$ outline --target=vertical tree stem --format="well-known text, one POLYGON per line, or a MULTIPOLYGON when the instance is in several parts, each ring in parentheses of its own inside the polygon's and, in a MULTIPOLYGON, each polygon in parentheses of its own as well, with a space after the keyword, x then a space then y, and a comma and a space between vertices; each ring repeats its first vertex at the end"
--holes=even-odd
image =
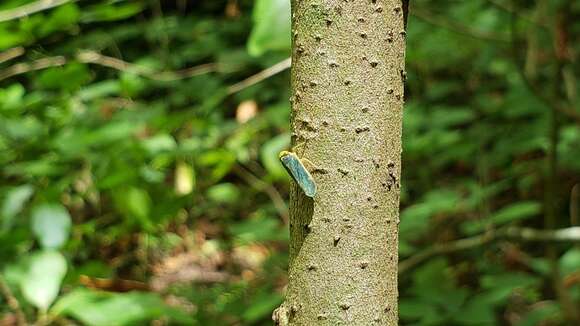
POLYGON ((291 79, 292 85, 292 143, 299 156, 312 162, 315 168, 311 171, 318 187, 317 195, 311 200, 294 184, 290 196, 290 251, 289 284, 285 303, 275 311, 273 318, 280 325, 398 325, 397 309, 397 240, 400 178, 401 130, 402 121, 405 43, 403 3, 399 0, 346 1, 342 0, 292 0, 292 41, 293 47, 291 79))

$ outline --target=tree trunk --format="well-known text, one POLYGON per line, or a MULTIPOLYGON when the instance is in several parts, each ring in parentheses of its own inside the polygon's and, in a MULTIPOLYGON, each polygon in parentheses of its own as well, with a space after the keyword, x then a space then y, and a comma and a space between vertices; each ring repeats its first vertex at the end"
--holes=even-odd
POLYGON ((291 73, 292 93, 292 143, 295 151, 312 173, 319 190, 313 200, 305 195, 293 182, 290 197, 290 250, 289 283, 285 302, 274 313, 273 319, 280 325, 398 325, 397 244, 400 177, 401 134, 403 99, 405 37, 403 3, 399 0, 292 0, 292 68, 291 73))

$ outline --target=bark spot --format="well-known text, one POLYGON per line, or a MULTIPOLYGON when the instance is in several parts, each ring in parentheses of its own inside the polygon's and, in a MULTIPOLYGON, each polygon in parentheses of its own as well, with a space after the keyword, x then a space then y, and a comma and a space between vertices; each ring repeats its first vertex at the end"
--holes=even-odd
POLYGON ((359 34, 361 38, 366 39, 367 37, 367 33, 363 31, 364 32, 360 32, 359 34))
POLYGON ((387 36, 386 40, 390 43, 392 43, 394 39, 394 35, 392 31, 389 31, 387 35, 387 36))
POLYGON ((371 130, 370 129, 369 127, 357 127, 355 130, 356 133, 359 134, 363 132, 367 132, 371 130))
POLYGON ((305 49, 303 45, 302 44, 298 44, 296 48, 296 50, 297 54, 301 55, 302 54, 305 52, 305 49))
POLYGON ((309 272, 310 271, 315 271, 317 269, 316 265, 312 264, 309 264, 307 268, 309 272))
POLYGON ((336 169, 343 175, 341 176, 345 176, 348 175, 349 171, 341 168, 336 169))
POLYGON ((392 94, 394 91, 394 89, 392 88, 388 88, 387 90, 387 94, 392 94))
POLYGON ((363 107, 362 110, 363 113, 367 113, 369 110, 369 108, 367 107, 363 107))
POLYGON ((327 174, 330 172, 326 169, 322 168, 316 168, 312 170, 312 173, 320 174, 325 175, 323 174, 327 174))
POLYGON ((394 185, 398 188, 400 187, 396 173, 395 167, 395 163, 392 162, 392 161, 387 164, 388 172, 388 179, 386 183, 387 184, 383 183, 383 186, 388 188, 389 192, 391 190, 394 185))
POLYGON ((290 312, 292 313, 296 313, 298 310, 298 306, 294 304, 292 304, 290 308, 291 308, 290 312))
POLYGON ((403 81, 404 83, 407 79, 407 74, 405 70, 400 70, 400 74, 403 81))
POLYGON ((370 63, 371 67, 375 68, 376 67, 378 66, 379 62, 377 61, 371 61, 370 63))
POLYGON ((344 81, 344 85, 350 85, 352 82, 352 80, 348 78, 344 81))
POLYGON ((294 95, 294 100, 298 102, 299 101, 300 101, 302 93, 301 95, 301 92, 298 90, 297 89, 294 95))

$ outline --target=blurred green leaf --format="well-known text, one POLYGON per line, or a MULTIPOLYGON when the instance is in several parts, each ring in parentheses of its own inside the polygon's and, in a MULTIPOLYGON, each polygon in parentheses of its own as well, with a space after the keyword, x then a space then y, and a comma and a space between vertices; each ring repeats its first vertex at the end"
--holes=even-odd
POLYGON ((193 323, 192 318, 185 313, 177 309, 168 307, 158 295, 154 293, 127 293, 116 294, 101 292, 97 292, 85 289, 76 289, 60 299, 51 310, 52 314, 72 317, 80 321, 84 324, 93 326, 126 325, 139 325, 155 319, 164 317, 180 324, 186 323, 189 324, 193 323))
POLYGON ((461 313, 458 314, 453 318, 462 325, 493 325, 497 324, 495 316, 494 306, 490 303, 485 295, 476 295, 468 300, 465 305, 465 306, 461 308, 461 313))
POLYGON ((420 325, 436 325, 430 322, 437 321, 442 321, 441 313, 436 307, 431 304, 424 302, 420 300, 408 299, 401 299, 398 304, 399 308, 399 312, 400 318, 404 321, 417 321, 421 320, 420 325))
POLYGON ((152 201, 148 193, 144 190, 139 188, 132 187, 127 190, 126 197, 126 206, 129 213, 138 219, 143 227, 147 228, 151 227, 149 219, 149 215, 151 210, 152 201))
POLYGON ((17 187, 11 188, 6 194, 3 201, 2 206, 1 214, 2 220, 2 233, 7 231, 11 228, 14 219, 16 215, 20 213, 24 206, 24 205, 32 195, 34 192, 34 188, 30 185, 22 185, 17 187))
POLYGON ((225 204, 229 203, 233 203, 237 201, 240 195, 240 191, 238 190, 237 186, 231 183, 221 183, 208 188, 207 192, 208 198, 216 202, 225 204))
POLYGON ((523 317, 516 325, 519 326, 531 326, 542 325, 544 321, 551 320, 556 321, 559 319, 558 316, 560 313, 560 307, 556 303, 548 301, 536 308, 534 308, 523 317))
POLYGON ((146 139, 142 141, 142 145, 147 151, 151 155, 156 155, 162 152, 170 151, 176 149, 177 145, 174 138, 167 134, 159 134, 152 137, 146 139))
POLYGON ((60 290, 61 283, 66 273, 67 267, 67 263, 64 257, 59 253, 55 251, 44 251, 33 254, 30 258, 28 270, 22 279, 20 284, 22 292, 27 301, 31 303, 45 312, 51 304, 56 298, 60 290))
POLYGON ((57 249, 63 246, 68 239, 71 226, 71 218, 67 210, 59 204, 53 204, 43 204, 34 208, 31 214, 31 226, 33 231, 43 248, 48 249, 57 249))
POLYGON ((263 293, 260 295, 255 297, 252 302, 249 308, 243 313, 242 317, 245 322, 250 323, 254 323, 265 317, 269 317, 272 313, 282 302, 283 298, 280 294, 274 293, 263 293))
POLYGON ((278 155, 280 151, 288 149, 290 142, 290 137, 289 133, 285 133, 277 136, 271 139, 264 143, 260 150, 260 156, 262 163, 268 172, 270 176, 277 180, 284 179, 287 175, 286 171, 278 159, 278 155))
POLYGON ((572 247, 566 252, 561 257, 559 262, 561 270, 562 276, 564 277, 571 274, 580 272, 580 248, 576 247, 572 247))
POLYGON ((124 19, 132 16, 140 12, 144 9, 144 4, 138 2, 122 3, 120 0, 112 3, 108 2, 103 3, 89 7, 89 9, 83 12, 82 21, 86 23, 104 21, 114 21, 124 19))
POLYGON ((521 202, 515 203, 502 208, 483 221, 472 221, 464 223, 462 227, 464 232, 468 234, 474 234, 482 231, 489 225, 499 226, 514 221, 530 218, 538 214, 541 209, 540 203, 533 201, 523 201, 521 202))
POLYGON ((276 219, 265 216, 260 216, 255 218, 231 225, 230 230, 239 244, 245 244, 249 243, 270 241, 277 240, 286 240, 289 234, 280 232, 280 227, 279 223, 276 219))
POLYGON ((70 3, 65 5, 57 7, 47 18, 43 20, 43 24, 39 26, 38 34, 41 36, 47 36, 56 31, 61 30, 69 29, 72 25, 76 24, 80 16, 80 11, 76 4, 70 3))
POLYGON ((253 56, 259 56, 269 51, 275 50, 288 52, 290 48, 290 0, 257 0, 255 4, 252 17, 254 24, 248 42, 248 51, 253 56))
POLYGON ((14 83, 0 90, 0 110, 16 110, 21 109, 22 102, 26 91, 22 85, 18 83, 14 83))
POLYGON ((427 193, 422 201, 418 203, 408 207, 401 212, 401 221, 399 226, 401 237, 407 240, 410 239, 414 239, 421 236, 429 228, 429 220, 433 215, 443 213, 451 213, 460 209, 459 203, 460 199, 458 194, 451 190, 442 189, 427 193))
POLYGON ((77 89, 90 80, 90 75, 86 65, 78 63, 71 63, 61 67, 50 68, 39 73, 37 80, 39 87, 50 89, 72 91, 77 89))

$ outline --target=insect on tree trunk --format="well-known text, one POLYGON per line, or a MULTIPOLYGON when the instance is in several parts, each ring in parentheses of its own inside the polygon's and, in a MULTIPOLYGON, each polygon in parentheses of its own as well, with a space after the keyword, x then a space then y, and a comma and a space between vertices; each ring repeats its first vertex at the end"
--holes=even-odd
POLYGON ((405 40, 404 20, 407 7, 401 0, 292 0, 292 68, 291 72, 292 94, 292 145, 298 157, 305 161, 317 185, 317 192, 314 198, 307 197, 296 183, 292 183, 290 197, 290 251, 289 282, 285 301, 272 315, 277 325, 398 325, 397 265, 402 111, 403 107, 405 40))

